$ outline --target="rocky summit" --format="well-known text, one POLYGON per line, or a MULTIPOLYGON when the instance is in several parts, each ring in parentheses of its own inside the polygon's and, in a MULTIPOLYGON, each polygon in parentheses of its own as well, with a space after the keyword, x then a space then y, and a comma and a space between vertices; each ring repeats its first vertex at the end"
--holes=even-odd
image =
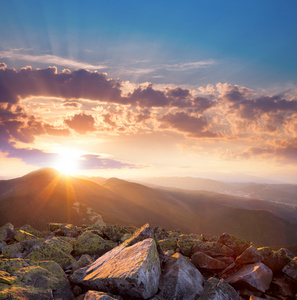
POLYGON ((268 247, 258 246, 225 233, 220 236, 209 236, 201 234, 184 234, 180 230, 168 231, 160 227, 153 228, 148 224, 138 228, 130 226, 108 225, 85 225, 78 227, 71 224, 57 223, 48 224, 46 231, 41 232, 28 225, 17 228, 8 223, 0 228, 0 299, 16 299, 94 300, 99 299, 104 300, 116 299, 120 300, 139 299, 164 300, 173 299, 196 300, 270 299, 297 300, 297 258, 290 250, 282 248, 276 251, 268 247))

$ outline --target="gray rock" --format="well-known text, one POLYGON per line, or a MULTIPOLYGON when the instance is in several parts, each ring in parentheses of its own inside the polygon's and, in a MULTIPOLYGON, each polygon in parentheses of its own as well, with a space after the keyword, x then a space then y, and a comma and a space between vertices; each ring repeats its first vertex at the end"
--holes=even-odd
POLYGON ((232 249, 220 243, 212 242, 201 242, 203 241, 196 243, 193 247, 192 252, 194 253, 200 251, 198 252, 202 252, 212 257, 224 256, 229 257, 227 256, 232 256, 234 253, 232 249))
POLYGON ((119 298, 117 297, 113 297, 103 292, 101 292, 89 290, 85 295, 83 299, 86 300, 116 300, 119 298))
POLYGON ((295 257, 292 261, 283 268, 282 272, 292 279, 296 282, 297 282, 297 257, 295 257))
POLYGON ((72 269, 74 271, 89 265, 94 262, 93 261, 92 259, 89 255, 85 254, 81 256, 78 261, 73 264, 72 269))
POLYGON ((282 248, 277 251, 272 251, 272 254, 265 259, 264 258, 263 263, 271 269, 274 273, 278 273, 281 272, 284 267, 291 261, 294 256, 290 250, 283 248, 282 248))
POLYGON ((197 252, 192 255, 191 260, 195 267, 205 269, 212 270, 224 269, 229 265, 225 263, 224 262, 207 255, 201 252, 197 252))
POLYGON ((189 235, 183 234, 178 237, 178 241, 177 245, 180 250, 180 252, 184 255, 188 257, 190 257, 194 254, 193 247, 198 244, 201 243, 201 236, 195 235, 189 235))
MULTIPOLYGON (((125 242, 121 245, 106 253, 89 266, 78 270, 71 276, 71 280, 77 284, 82 284, 89 289, 112 293, 135 298, 147 299, 153 296, 157 292, 161 273, 160 262, 156 244, 154 240, 149 238, 130 246, 126 246, 125 242)), ((135 240, 135 237, 130 238, 135 240)))
POLYGON ((245 287, 257 291, 264 292, 269 289, 273 274, 271 270, 261 262, 260 263, 245 265, 238 271, 234 274, 226 279, 226 281, 236 287, 245 287))
POLYGON ((263 256, 261 255, 256 247, 252 246, 251 246, 245 250, 241 255, 236 258, 236 263, 243 264, 247 264, 260 262, 263 260, 263 256))
POLYGON ((169 257, 165 264, 163 273, 162 273, 159 286, 160 292, 153 298, 159 300, 176 299, 191 300, 195 300, 199 296, 203 289, 204 278, 202 275, 188 259, 181 254, 177 253, 170 257, 169 257))
POLYGON ((240 297, 234 288, 222 279, 220 280, 216 278, 210 278, 210 279, 206 281, 205 285, 200 297, 198 300, 240 300, 240 297))
POLYGON ((237 256, 241 254, 244 250, 251 246, 251 243, 247 241, 243 240, 240 239, 227 233, 223 233, 218 239, 217 242, 225 245, 233 250, 235 255, 237 256))

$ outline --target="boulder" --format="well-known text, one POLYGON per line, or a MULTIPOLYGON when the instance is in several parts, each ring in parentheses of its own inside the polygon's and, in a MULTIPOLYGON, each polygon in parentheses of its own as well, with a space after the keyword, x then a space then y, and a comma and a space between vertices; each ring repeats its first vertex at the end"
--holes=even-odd
POLYGON ((60 299, 67 300, 73 299, 74 296, 71 290, 70 285, 63 271, 59 265, 54 262, 35 262, 28 260, 16 259, 6 260, 2 260, 0 264, 5 271, 5 275, 10 275, 5 277, 7 282, 6 283, 2 280, 0 284, 0 299, 60 299), (11 282, 7 281, 11 277, 11 282))
POLYGON ((205 282, 204 288, 198 300, 240 300, 240 297, 234 288, 225 281, 221 279, 222 280, 212 277, 205 282))
POLYGON ((153 229, 153 233, 154 239, 159 241, 160 240, 166 239, 167 238, 169 234, 166 230, 159 226, 153 229))
POLYGON ((1 227, 0 230, 0 241, 3 241, 7 243, 8 244, 13 243, 15 241, 14 238, 16 231, 15 233, 14 227, 11 223, 7 223, 1 227))
POLYGON ((30 259, 36 261, 50 260, 54 261, 59 264, 63 269, 72 264, 76 262, 70 253, 73 251, 73 246, 69 243, 63 239, 57 237, 53 237, 33 247, 33 249, 27 254, 25 258, 30 259))
POLYGON ((245 265, 238 271, 234 274, 226 279, 227 282, 231 284, 235 287, 242 287, 250 289, 255 291, 264 292, 269 289, 270 284, 272 280, 273 273, 267 266, 260 262, 260 263, 245 265))
POLYGON ((263 260, 263 256, 261 255, 256 247, 252 246, 251 246, 245 250, 244 251, 241 255, 236 258, 236 263, 243 264, 248 264, 260 262, 263 260))
POLYGON ((153 238, 153 231, 152 227, 148 224, 145 224, 133 233, 132 237, 124 242, 123 245, 123 246, 128 247, 133 245, 139 242, 149 238, 153 238))
POLYGON ((291 260, 291 262, 284 267, 282 271, 285 274, 290 278, 294 280, 296 283, 297 281, 297 257, 295 257, 295 258, 291 260))
POLYGON ((121 239, 121 237, 125 234, 122 232, 122 228, 118 225, 108 225, 106 226, 102 226, 102 231, 104 236, 108 238, 110 240, 116 243, 118 243, 121 239))
POLYGON ((27 224, 22 226, 21 225, 20 230, 22 230, 35 236, 39 238, 43 238, 44 236, 41 232, 37 230, 30 226, 30 225, 27 224))
POLYGON ((4 258, 21 258, 23 256, 22 251, 22 247, 21 243, 13 243, 15 244, 5 245, 2 249, 2 254, 4 258))
POLYGON ((291 280, 285 277, 285 275, 277 275, 279 276, 275 276, 272 281, 272 290, 277 292, 277 295, 280 295, 285 297, 294 298, 296 293, 297 293, 297 285, 292 284, 291 280))
POLYGON ((191 261, 196 268, 200 269, 215 270, 224 269, 229 265, 222 261, 211 257, 212 256, 209 256, 204 253, 200 252, 196 252, 192 255, 191 260, 191 261))
POLYGON ((177 253, 172 256, 168 258, 164 265, 163 272, 161 276, 159 288, 160 292, 152 299, 161 300, 174 299, 195 300, 199 296, 203 289, 204 278, 201 274, 189 260, 180 253, 177 253))
POLYGON ((15 236, 14 235, 15 240, 19 242, 28 240, 37 239, 37 237, 25 231, 21 230, 17 230, 15 236))
POLYGON ((93 261, 93 260, 89 255, 85 254, 81 256, 78 261, 73 264, 72 269, 74 271, 89 265, 94 262, 93 261))
POLYGON ((273 250, 269 247, 260 247, 259 249, 258 247, 258 252, 262 255, 263 259, 263 260, 269 257, 273 252, 273 250))
POLYGON ((265 259, 264 258, 263 263, 271 269, 274 273, 278 273, 281 272, 284 267, 291 261, 294 256, 290 250, 283 248, 282 248, 277 251, 272 251, 272 254, 265 259))
POLYGON ((212 242, 204 242, 200 241, 194 245, 192 251, 193 253, 197 252, 201 252, 210 256, 213 257, 225 256, 228 257, 232 256, 234 253, 232 249, 220 243, 212 242))
POLYGON ((72 224, 62 223, 51 223, 47 224, 47 230, 54 233, 57 236, 76 237, 79 235, 79 231, 77 227, 76 226, 72 224))
POLYGON ((84 297, 83 300, 115 300, 119 299, 118 297, 109 295, 107 293, 95 291, 90 290, 90 291, 87 292, 84 297))
POLYGON ((251 243, 247 241, 240 239, 234 236, 227 233, 224 233, 218 238, 217 242, 223 244, 234 251, 234 255, 237 256, 239 255, 245 250, 252 245, 251 244, 251 243))
MULTIPOLYGON (((106 253, 89 266, 78 270, 71 276, 72 282, 86 286, 89 289, 112 293, 134 298, 147 299, 153 296, 157 292, 159 284, 159 280, 161 272, 160 263, 156 243, 152 238, 148 238, 131 246, 126 246, 125 242, 121 245, 106 253)), ((138 238, 136 236, 131 238, 130 242, 138 238)))
POLYGON ((158 243, 161 248, 163 252, 165 252, 169 250, 173 250, 175 252, 177 248, 177 239, 175 238, 168 238, 160 240, 159 239, 158 243))
POLYGON ((199 237, 195 236, 195 238, 192 237, 194 236, 183 234, 178 237, 178 241, 177 245, 180 250, 180 252, 184 255, 188 257, 191 257, 193 254, 193 247, 200 242, 201 242, 201 236, 199 237))
POLYGON ((109 251, 117 245, 116 243, 108 240, 105 240, 100 236, 91 232, 92 231, 85 231, 84 233, 77 238, 75 246, 75 253, 78 255, 88 254, 89 255, 98 257, 109 251))

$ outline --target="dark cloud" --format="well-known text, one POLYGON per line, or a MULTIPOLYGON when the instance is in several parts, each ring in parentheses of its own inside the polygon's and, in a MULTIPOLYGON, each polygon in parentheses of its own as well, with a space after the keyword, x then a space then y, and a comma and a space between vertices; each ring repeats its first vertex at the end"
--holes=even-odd
MULTIPOLYGON (((189 90, 178 87, 174 88, 168 88, 164 91, 154 89, 152 84, 145 87, 140 86, 136 88, 126 96, 122 96, 123 86, 119 80, 108 79, 106 74, 81 69, 81 70, 62 72, 58 73, 56 67, 49 67, 45 69, 34 69, 27 67, 20 70, 8 69, 4 64, 0 71, 0 102, 16 104, 21 99, 31 96, 45 96, 58 97, 67 99, 63 106, 74 107, 78 107, 77 103, 69 100, 82 99, 86 99, 112 103, 127 104, 143 107, 177 107, 181 108, 190 107, 196 107, 198 103, 194 103, 193 98, 189 90)), ((203 108, 208 107, 204 103, 203 108)))
POLYGON ((195 117, 188 114, 184 112, 178 112, 173 114, 171 113, 165 114, 160 120, 162 123, 179 131, 187 134, 192 137, 203 138, 209 138, 218 137, 218 135, 208 130, 208 124, 206 118, 202 116, 198 117, 195 117))
POLYGON ((87 154, 81 156, 80 164, 80 168, 83 169, 113 169, 134 168, 138 168, 135 164, 124 163, 120 161, 102 157, 99 155, 87 154))
POLYGON ((91 131, 95 131, 96 130, 94 126, 95 126, 95 120, 93 116, 82 112, 83 113, 75 114, 75 115, 64 120, 65 123, 72 129, 81 134, 84 134, 91 131))
POLYGON ((81 104, 75 101, 65 101, 63 104, 64 107, 69 107, 78 108, 80 105, 81 104))

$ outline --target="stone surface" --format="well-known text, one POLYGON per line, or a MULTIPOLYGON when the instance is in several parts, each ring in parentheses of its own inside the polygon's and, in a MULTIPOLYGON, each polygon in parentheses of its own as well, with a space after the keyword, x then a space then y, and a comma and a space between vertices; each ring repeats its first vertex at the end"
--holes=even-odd
POLYGON ((227 256, 232 256, 234 253, 232 249, 220 243, 212 242, 204 242, 200 241, 194 245, 192 251, 193 253, 197 252, 201 252, 206 254, 212 257, 224 256, 229 257, 227 256))
POLYGON ((237 256, 241 254, 244 250, 251 246, 251 243, 247 241, 240 239, 234 236, 227 233, 223 233, 218 239, 217 242, 225 245, 230 248, 234 251, 234 255, 237 256))
POLYGON ((22 226, 21 225, 20 230, 22 230, 35 236, 39 238, 43 238, 44 236, 41 232, 35 229, 34 228, 27 224, 26 224, 22 226))
POLYGON ((193 236, 183 234, 178 237, 178 242, 177 244, 179 249, 182 254, 188 257, 191 257, 193 254, 193 247, 197 244, 201 242, 201 237, 202 236, 193 238, 193 236))
POLYGON ((227 278, 226 281, 236 287, 246 287, 253 290, 257 291, 264 292, 269 289, 270 284, 272 280, 273 274, 271 270, 261 262, 260 263, 245 265, 238 271, 233 275, 227 278))
POLYGON ((4 272, 10 276, 11 280, 13 280, 13 285, 9 282, 0 281, 0 299, 59 299, 68 300, 73 299, 74 296, 71 290, 70 285, 61 267, 54 262, 34 262, 30 260, 16 259, 7 259, 3 260, 0 260, 0 266, 1 270, 5 270, 4 272))
POLYGON ((160 300, 174 299, 195 300, 199 296, 203 289, 204 278, 202 275, 189 260, 180 253, 177 253, 166 260, 160 281, 159 289, 161 291, 153 298, 160 300))
POLYGON ((85 295, 83 299, 86 300, 116 300, 119 298, 117 297, 113 297, 109 295, 106 293, 95 291, 89 290, 85 295))
POLYGON ((91 232, 92 231, 86 231, 76 239, 75 250, 76 254, 80 256, 80 255, 87 254, 93 256, 97 256, 97 257, 102 255, 109 251, 116 246, 117 246, 117 244, 111 241, 105 240, 100 236, 91 232))
POLYGON ((294 256, 290 250, 283 248, 282 248, 277 251, 272 251, 272 254, 262 261, 267 266, 275 273, 281 272, 284 267, 291 261, 294 256))
POLYGON ((23 256, 22 251, 22 245, 19 243, 14 243, 16 244, 5 245, 2 249, 2 254, 4 257, 5 258, 21 258, 23 256))
POLYGON ((277 292, 277 294, 282 296, 287 297, 294 298, 294 297, 297 292, 297 285, 292 283, 290 280, 283 275, 279 275, 275 277, 274 277, 272 281, 272 286, 273 290, 277 292))
POLYGON ((273 250, 269 247, 260 247, 259 249, 258 247, 258 252, 262 255, 263 259, 265 259, 270 256, 273 252, 273 250))
POLYGON ((14 235, 15 240, 17 240, 19 242, 28 240, 37 239, 37 237, 25 231, 21 230, 17 230, 15 236, 14 235))
POLYGON ((240 300, 240 297, 236 291, 233 287, 223 280, 219 280, 219 279, 213 277, 206 281, 202 292, 201 295, 198 299, 199 300, 240 300))
POLYGON ((51 260, 56 262, 63 268, 65 268, 73 263, 75 263, 75 259, 70 254, 73 250, 73 246, 67 242, 63 239, 56 237, 49 239, 40 244, 36 245, 26 257, 28 259, 36 261, 51 260))
POLYGON ((247 264, 260 262, 263 260, 263 256, 261 255, 256 247, 252 246, 251 246, 245 250, 241 255, 236 258, 236 263, 243 264, 247 264))
POLYGON ((177 248, 177 239, 175 238, 168 238, 160 240, 159 239, 158 243, 161 248, 163 252, 165 252, 169 250, 171 250, 175 251, 177 248))
POLYGON ((288 277, 292 279, 296 282, 297 282, 297 257, 295 257, 292 261, 283 268, 282 272, 288 276, 288 277))
POLYGON ((91 264, 92 262, 93 264, 93 260, 89 255, 85 254, 81 256, 78 261, 73 264, 72 270, 74 271, 78 269, 82 268, 91 264))
POLYGON ((209 256, 204 253, 200 252, 197 252, 193 254, 191 258, 191 261, 195 266, 197 268, 212 270, 224 269, 229 265, 222 261, 211 257, 212 256, 209 256))
POLYGON ((92 264, 85 268, 77 270, 72 276, 71 279, 76 284, 81 283, 89 289, 96 290, 137 298, 146 299, 153 296, 158 291, 159 281, 161 271, 159 258, 155 241, 149 238, 130 246, 125 246, 124 243, 103 255, 92 264))

